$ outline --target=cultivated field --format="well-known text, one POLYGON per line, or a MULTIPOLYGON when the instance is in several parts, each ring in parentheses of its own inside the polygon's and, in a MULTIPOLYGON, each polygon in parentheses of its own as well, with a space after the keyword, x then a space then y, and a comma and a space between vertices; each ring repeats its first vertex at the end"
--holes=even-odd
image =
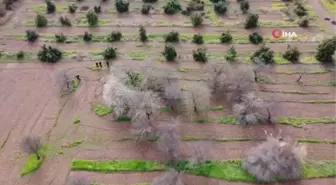
MULTIPOLYGON (((307 150, 301 168, 299 181, 277 182, 272 184, 330 185, 335 184, 336 169, 336 144, 335 88, 336 80, 334 63, 323 65, 315 56, 319 44, 335 35, 335 0, 303 0, 309 27, 298 27, 301 18, 291 11, 296 5, 278 0, 249 0, 249 8, 246 13, 242 13, 239 1, 227 0, 225 4, 227 11, 222 15, 217 15, 212 1, 204 0, 204 11, 199 11, 203 21, 199 27, 194 27, 192 17, 181 13, 166 15, 163 8, 169 1, 157 0, 147 16, 142 14, 144 3, 140 0, 130 1, 129 12, 118 13, 114 0, 103 2, 96 0, 55 0, 55 13, 47 13, 46 3, 42 0, 20 1, 13 4, 0 19, 0 125, 0 185, 84 185, 70 183, 77 178, 86 176, 93 185, 150 185, 153 179, 162 175, 171 167, 182 173, 181 179, 185 185, 239 185, 256 184, 256 178, 243 169, 242 161, 250 149, 267 140, 266 132, 275 136, 280 134, 283 141, 295 141, 307 150), (270 112, 274 124, 269 124, 272 119, 267 119, 265 124, 239 124, 241 118, 251 113, 256 99, 244 107, 245 113, 237 112, 234 105, 243 105, 231 99, 232 95, 244 95, 252 93, 263 100, 263 117, 266 110, 270 112), (155 91, 144 82, 151 75, 169 79, 169 86, 173 80, 178 86, 178 92, 168 100, 167 88, 160 95, 159 107, 155 107, 154 94, 146 94, 145 88, 155 91), (50 46, 63 52, 60 60, 41 62, 40 52, 43 45, 50 46), (156 146, 168 135, 160 125, 170 125, 171 117, 178 117, 180 123, 177 128, 169 128, 175 135, 166 141, 166 153, 156 146), (27 136, 40 138, 43 144, 34 152, 24 152, 22 142, 27 136), (261 56, 251 57, 263 44, 273 50, 274 64, 265 65, 269 58, 261 56), (283 57, 289 44, 299 50, 301 54, 295 63, 283 57), (101 12, 97 14, 98 20, 96 25, 88 26, 87 13, 100 4, 101 12), (276 39, 271 36, 275 28, 296 33, 297 37, 276 39), (245 21, 251 13, 259 14, 258 28, 245 29, 245 21), (194 149, 200 148, 210 159, 195 164, 191 162, 195 157, 194 149), (166 34, 174 30, 179 33, 179 42, 165 43, 166 34), (170 62, 162 53, 168 47, 176 50, 176 57, 170 62), (45 27, 36 27, 35 19, 38 14, 43 16, 49 21, 45 27), (252 44, 248 36, 255 32, 263 37, 263 43, 252 44), (34 41, 26 38, 26 30, 32 30, 40 36, 34 41), (180 92, 184 109, 176 112, 177 97, 180 92), (207 60, 197 62, 195 55, 205 57, 198 48, 205 48, 207 60), (146 29, 147 41, 143 43, 139 31, 141 25, 146 29), (203 34, 203 44, 194 44, 194 34, 203 34), (122 33, 121 40, 111 41, 111 31, 122 33), (68 18, 72 26, 66 26, 59 21, 60 16, 68 18), (226 43, 220 40, 228 30, 232 39, 226 43), (142 136, 150 135, 143 140, 136 140, 133 130, 142 136), (119 110, 127 110, 117 103, 128 105, 128 114, 122 115, 119 110), (71 4, 77 5, 76 13, 68 13, 71 4), (91 40, 83 41, 85 31, 92 36, 91 40), (55 34, 67 37, 62 41, 56 39, 55 34), (146 124, 141 123, 142 114, 147 116, 146 124), (236 51, 235 57, 229 59, 233 47, 236 51), (108 49, 117 48, 115 57, 108 49), (215 74, 220 67, 225 71, 219 75, 215 74), (96 67, 96 62, 102 62, 103 68, 96 67), (105 61, 109 61, 110 68, 106 67, 105 61), (224 91, 215 91, 215 86, 224 91), (256 57, 263 63, 256 63, 256 57)), ((187 7, 189 0, 181 0, 182 10, 187 7)), ((165 181, 155 185, 174 185, 165 181)))

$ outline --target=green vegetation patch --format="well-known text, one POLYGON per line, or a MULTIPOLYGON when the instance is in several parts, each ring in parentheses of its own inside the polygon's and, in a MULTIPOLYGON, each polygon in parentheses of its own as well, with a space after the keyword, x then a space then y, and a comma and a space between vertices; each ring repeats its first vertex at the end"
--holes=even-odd
POLYGON ((44 153, 41 148, 40 155, 40 159, 38 159, 37 154, 30 154, 27 159, 25 164, 21 173, 21 176, 23 176, 31 173, 34 172, 39 169, 43 161, 45 156, 44 157, 44 153))
POLYGON ((87 160, 73 159, 72 162, 71 169, 74 170, 85 170, 89 171, 106 172, 142 172, 161 171, 166 169, 165 165, 160 165, 158 161, 134 160, 106 160, 108 161, 102 160, 101 161, 95 160, 87 160))
POLYGON ((104 116, 113 112, 113 109, 110 108, 103 105, 98 104, 94 104, 93 109, 94 107, 94 112, 95 112, 97 116, 104 116))
POLYGON ((221 106, 212 106, 207 109, 210 111, 218 111, 226 109, 224 108, 226 107, 219 105, 221 106))
POLYGON ((328 12, 333 15, 336 13, 336 1, 332 0, 321 0, 321 1, 325 7, 326 7, 328 12))
POLYGON ((75 141, 69 142, 64 145, 62 145, 62 148, 72 148, 78 146, 84 142, 84 140, 77 140, 75 141))
POLYGON ((322 144, 320 143, 325 144, 336 144, 336 141, 334 140, 325 140, 311 139, 303 138, 301 139, 297 139, 297 142, 302 143, 313 143, 322 144))
POLYGON ((286 70, 275 72, 278 74, 289 74, 287 75, 296 74, 323 74, 331 72, 331 71, 332 70, 328 69, 322 68, 324 69, 320 69, 310 70, 304 71, 298 70, 300 71, 290 70, 286 70))
MULTIPOLYGON (((202 176, 231 181, 256 182, 256 179, 242 168, 242 164, 241 160, 210 161, 204 163, 198 164, 194 164, 187 160, 181 160, 177 165, 178 170, 184 171, 187 173, 202 176)), ((168 165, 161 165, 158 161, 148 160, 108 160, 104 161, 102 160, 98 161, 92 160, 84 160, 74 159, 71 166, 72 170, 81 170, 103 172, 140 172, 162 171, 168 169, 168 165)), ((331 177, 336 176, 336 161, 310 161, 305 163, 302 169, 302 179, 314 178, 331 177)))
POLYGON ((336 122, 336 118, 327 118, 329 117, 321 118, 304 118, 286 117, 281 117, 279 118, 278 119, 279 123, 284 124, 292 125, 293 126, 297 127, 301 127, 305 124, 335 124, 336 122))
POLYGON ((77 124, 80 123, 80 118, 77 117, 73 119, 73 124, 77 124))
POLYGON ((114 120, 114 121, 125 122, 131 121, 131 118, 127 117, 116 117, 114 120))

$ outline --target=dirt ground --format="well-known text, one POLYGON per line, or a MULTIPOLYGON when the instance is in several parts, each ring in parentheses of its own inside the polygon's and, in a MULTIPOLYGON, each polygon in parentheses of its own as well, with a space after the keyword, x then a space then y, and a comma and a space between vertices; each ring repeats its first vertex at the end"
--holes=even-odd
MULTIPOLYGON (((87 68, 93 65, 91 61, 76 62, 70 59, 53 65, 42 64, 37 62, 27 63, 0 63, 0 133, 0 170, 6 173, 0 173, 0 184, 13 185, 65 185, 74 175, 86 175, 96 183, 128 185, 144 182, 149 182, 162 172, 144 173, 107 174, 102 173, 71 171, 70 166, 72 159, 153 159, 160 160, 164 158, 157 149, 154 142, 114 141, 121 138, 131 136, 129 123, 112 122, 111 115, 100 117, 96 116, 92 109, 93 104, 101 103, 102 86, 105 82, 108 71, 93 72, 87 68), (51 146, 46 159, 39 170, 32 174, 21 178, 20 173, 28 156, 22 153, 19 146, 22 138, 27 135, 40 136, 51 146), (78 75, 82 76, 82 82, 76 92, 64 97, 60 96, 55 74, 63 70, 72 75, 78 75), (61 148, 64 144, 76 140, 84 140, 83 144, 73 148, 61 148), (82 121, 76 125, 71 121, 78 116, 82 121), (57 152, 61 150, 65 153, 61 155, 57 152)), ((255 125, 243 127, 239 125, 228 125, 213 123, 196 123, 185 120, 181 126, 181 135, 202 138, 265 138, 264 130, 275 135, 281 131, 284 137, 292 139, 306 138, 324 140, 336 140, 336 124, 314 124, 301 128, 284 125, 255 125)), ((282 101, 274 106, 275 116, 302 117, 335 117, 335 104, 315 104, 284 102, 285 101, 335 100, 335 86, 306 86, 295 83, 289 84, 282 84, 259 84, 256 88, 258 95, 271 99, 276 99, 282 101), (281 91, 291 92, 295 91, 306 92, 311 94, 297 94, 281 93, 281 91)), ((49 34, 62 33, 66 35, 78 35, 88 31, 94 34, 106 35, 114 30, 119 30, 124 34, 137 34, 138 29, 137 25, 146 23, 154 25, 159 21, 183 23, 190 20, 181 16, 167 17, 157 12, 152 16, 143 18, 137 14, 142 4, 140 0, 131 5, 132 14, 119 16, 108 11, 113 8, 114 1, 110 0, 109 5, 103 7, 102 19, 114 19, 125 24, 121 27, 115 26, 104 26, 96 28, 76 27, 69 28, 55 27, 36 29, 38 33, 49 34)), ((32 7, 44 4, 42 0, 35 0, 23 2, 5 17, 0 22, 7 23, 0 28, 0 37, 4 38, 13 34, 24 34, 25 30, 36 28, 23 26, 24 21, 33 20, 34 16, 32 7)), ((244 157, 247 150, 260 143, 256 141, 232 142, 213 142, 207 141, 214 159, 221 160, 244 157)), ((319 160, 334 160, 336 156, 335 152, 336 146, 329 144, 307 144, 308 159, 319 160)), ((196 29, 188 27, 170 27, 158 26, 146 28, 148 33, 167 33, 173 29, 183 33, 221 33, 228 28, 209 26, 196 29)), ((43 42, 30 45, 23 41, 6 39, 1 41, 0 50, 7 51, 15 51, 20 50, 36 52, 43 42)), ((251 183, 230 182, 190 175, 185 175, 184 180, 187 185, 247 185, 251 183)), ((163 44, 149 43, 150 48, 139 48, 135 42, 124 42, 113 44, 121 51, 135 50, 157 52, 162 50, 163 44)), ((79 44, 66 44, 62 45, 52 43, 63 50, 78 50, 85 52, 105 48, 106 44, 100 43, 95 43, 87 45, 79 44)), ((293 70, 293 65, 275 66, 270 74, 272 78, 294 83, 299 75, 281 74, 275 74, 275 72, 293 70)), ((304 180, 297 182, 275 183, 272 185, 330 185, 336 183, 334 177, 324 179, 304 180)), ((264 36, 271 36, 272 28, 260 28, 249 30, 233 27, 229 30, 234 34, 245 35, 257 31, 264 36)), ((176 64, 156 63, 158 67, 174 68, 181 67, 200 69, 203 65, 190 61, 176 64)), ((316 79, 321 80, 336 78, 333 72, 322 74, 303 74, 302 82, 308 82, 316 79)), ((181 143, 182 156, 190 159, 193 146, 200 145, 200 140, 181 143)), ((281 13, 273 11, 261 11, 260 20, 271 21, 281 19, 281 13)), ((317 34, 321 31, 315 27, 304 29, 296 27, 286 28, 286 31, 294 31, 301 34, 317 34)), ((293 43, 303 52, 315 51, 316 43, 309 42, 305 43, 293 43)), ((321 21, 326 15, 319 3, 312 0, 308 0, 321 21)), ((250 1, 251 7, 270 9, 272 2, 259 0, 250 1)), ((189 53, 198 46, 191 44, 183 43, 176 47, 182 54, 189 53)), ((212 51, 220 52, 228 49, 230 45, 206 44, 205 47, 212 51)), ((232 113, 226 106, 223 111, 213 111, 207 115, 211 118, 222 117, 232 113)), ((237 52, 249 52, 255 50, 255 46, 250 44, 242 45, 236 44, 237 52)), ((240 14, 233 20, 231 11, 229 16, 221 18, 222 21, 232 23, 243 20, 245 16, 240 14)), ((276 51, 283 51, 287 46, 286 44, 268 43, 269 47, 276 51)), ((138 61, 119 61, 125 65, 136 66, 138 61)), ((56 1, 58 6, 68 6, 68 1, 56 1)), ((189 72, 185 76, 200 76, 201 72, 189 72)), ((97 5, 95 1, 89 0, 81 4, 90 5, 97 5)), ((213 100, 212 105, 224 105, 222 101, 213 100)), ((47 16, 56 21, 60 14, 47 16)), ((86 15, 78 12, 73 18, 77 18, 86 15)), ((307 65, 313 69, 321 69, 316 65, 307 65)), ((162 115, 161 120, 169 118, 170 115, 162 115)), ((157 7, 162 7, 163 3, 159 2, 157 7)), ((335 28, 329 25, 330 30, 335 28)), ((207 19, 206 23, 212 22, 207 19)))

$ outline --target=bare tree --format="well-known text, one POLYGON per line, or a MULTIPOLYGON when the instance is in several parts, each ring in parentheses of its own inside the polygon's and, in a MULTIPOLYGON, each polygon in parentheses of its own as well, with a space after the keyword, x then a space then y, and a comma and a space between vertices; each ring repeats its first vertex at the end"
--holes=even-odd
POLYGON ((210 77, 209 81, 208 81, 210 89, 211 89, 213 93, 217 92, 218 91, 223 91, 223 88, 224 90, 226 86, 225 82, 227 78, 228 73, 231 69, 232 68, 230 64, 226 62, 210 61, 204 66, 203 71, 207 73, 210 77))
POLYGON ((258 82, 258 77, 260 72, 267 71, 265 70, 269 69, 269 65, 267 65, 258 57, 254 57, 252 60, 253 65, 252 69, 254 76, 254 82, 258 82))
POLYGON ((179 83, 177 82, 173 82, 165 85, 164 90, 164 98, 168 107, 169 108, 174 111, 178 113, 182 113, 183 112, 182 108, 184 107, 184 101, 183 92, 181 91, 181 87, 179 83))
POLYGON ((139 119, 137 119, 132 121, 132 132, 134 136, 135 136, 137 140, 146 140, 150 139, 150 138, 155 136, 155 130, 153 126, 154 125, 149 124, 147 120, 139 119))
POLYGON ((246 157, 243 161, 243 166, 246 170, 257 178, 257 180, 269 182, 275 180, 276 177, 280 177, 287 180, 298 179, 300 176, 302 161, 305 154, 305 147, 299 146, 295 143, 293 144, 280 141, 279 139, 272 136, 268 136, 267 141, 252 149, 247 153, 246 157))
POLYGON ((69 90, 68 91, 72 90, 73 86, 72 88, 72 82, 73 78, 63 70, 64 71, 57 71, 56 74, 56 82, 58 85, 61 92, 65 90, 69 90))
POLYGON ((265 107, 265 103, 262 99, 258 98, 257 98, 253 93, 243 94, 241 103, 237 104, 235 104, 233 108, 236 115, 238 124, 246 125, 247 124, 251 124, 264 123, 268 121, 272 121, 272 117, 270 111, 265 107), (268 117, 267 118, 261 113, 263 109, 266 109, 268 113, 268 117))
POLYGON ((25 137, 24 137, 21 143, 21 149, 25 152, 29 154, 36 154, 38 161, 42 157, 40 151, 43 145, 40 138, 38 137, 27 136, 25 137))
POLYGON ((179 146, 180 142, 179 127, 180 123, 178 118, 174 119, 172 119, 172 123, 161 123, 158 127, 158 133, 160 137, 158 141, 157 142, 159 150, 163 153, 165 157, 171 164, 175 164, 175 162, 179 159, 180 155, 180 148, 179 146))
POLYGON ((109 107, 114 107, 114 113, 118 116, 126 116, 131 117, 132 111, 131 113, 132 103, 130 97, 134 97, 135 92, 127 87, 118 80, 114 75, 110 75, 104 86, 103 91, 103 98, 106 103, 109 107))
POLYGON ((187 91, 190 92, 191 98, 192 107, 192 111, 196 113, 197 114, 202 112, 203 111, 207 110, 207 109, 210 105, 211 93, 210 89, 205 85, 207 84, 197 83, 190 83, 189 85, 188 83, 187 91))
POLYGON ((163 70, 157 69, 153 70, 151 69, 147 69, 146 71, 145 69, 144 75, 141 86, 142 91, 143 90, 152 90, 152 91, 160 93, 160 96, 162 96, 164 92, 165 88, 166 85, 176 81, 175 75, 170 71, 168 70, 163 70))
POLYGON ((91 185, 91 183, 87 177, 85 176, 77 176, 71 181, 70 185, 91 185))
POLYGON ((196 144, 193 150, 193 154, 192 161, 195 163, 201 163, 206 161, 211 160, 212 156, 210 152, 211 148, 209 144, 207 143, 201 142, 203 143, 198 143, 196 144))
POLYGON ((164 173, 162 176, 154 178, 152 182, 152 185, 184 185, 183 181, 182 180, 182 175, 184 175, 180 172, 178 172, 172 168, 167 171, 169 172, 164 173))

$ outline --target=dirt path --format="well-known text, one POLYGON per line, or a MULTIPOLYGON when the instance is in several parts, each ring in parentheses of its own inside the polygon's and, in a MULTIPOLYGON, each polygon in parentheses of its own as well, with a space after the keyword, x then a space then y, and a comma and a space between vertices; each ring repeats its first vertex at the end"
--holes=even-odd
MULTIPOLYGON (((31 44, 31 43, 25 41, 11 40, 3 40, 0 46, 0 50, 9 51, 13 51, 22 50, 28 52, 37 52, 43 44, 49 45, 60 48, 62 50, 74 51, 81 47, 81 52, 90 52, 99 50, 103 50, 108 46, 113 46, 117 48, 121 52, 129 52, 137 50, 142 51, 146 53, 149 51, 154 52, 159 51, 163 51, 164 47, 164 44, 152 43, 148 43, 145 45, 139 42, 118 42, 110 44, 111 43, 87 43, 89 44, 81 43, 63 44, 39 42, 31 44)), ((194 44, 180 43, 182 44, 176 44, 176 48, 179 53, 192 53, 192 51, 198 48, 206 48, 210 52, 215 52, 226 51, 234 45, 226 44, 207 44, 199 46, 194 44)), ((292 45, 300 48, 300 52, 314 52, 317 44, 315 43, 307 43, 303 44, 298 42, 293 42, 292 45)), ((234 46, 237 52, 251 52, 255 51, 258 46, 251 44, 235 44, 234 46)), ((280 52, 286 50, 287 45, 280 43, 269 43, 266 45, 276 52, 280 52)))

